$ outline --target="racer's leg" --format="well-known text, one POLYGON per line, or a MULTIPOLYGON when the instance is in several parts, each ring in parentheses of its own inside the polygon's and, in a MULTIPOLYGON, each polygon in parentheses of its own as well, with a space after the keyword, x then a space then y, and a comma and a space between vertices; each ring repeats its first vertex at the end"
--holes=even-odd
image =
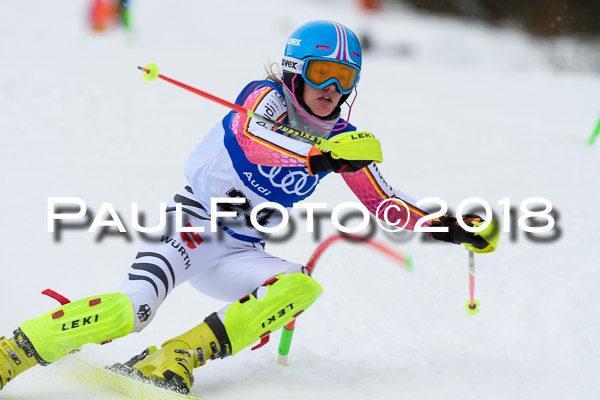
POLYGON ((303 273, 303 267, 274 257, 250 244, 231 241, 228 246, 234 246, 218 266, 195 276, 191 281, 194 286, 211 296, 235 301, 221 310, 208 316, 203 323, 180 335, 165 342, 160 350, 152 353, 132 366, 153 383, 186 393, 193 384, 193 369, 205 364, 208 359, 222 358, 235 354, 292 321, 315 301, 322 291, 318 283, 309 276, 303 273))
POLYGON ((141 247, 128 272, 121 283, 119 291, 127 295, 131 302, 135 315, 133 331, 138 332, 145 328, 152 320, 161 304, 176 287, 197 275, 201 275, 215 266, 220 262, 227 250, 225 243, 220 238, 222 232, 210 232, 210 218, 200 210, 191 214, 184 212, 182 216, 182 225, 186 227, 203 228, 204 232, 199 233, 189 232, 177 232, 175 212, 167 212, 167 229, 157 234, 153 234, 141 247))
MULTIPOLYGON (((169 213, 168 222, 164 231, 154 235, 156 240, 146 242, 142 247, 117 293, 97 295, 66 304, 38 317, 23 322, 14 332, 14 337, 8 339, 0 337, 0 390, 9 381, 32 366, 39 364, 44 365, 58 360, 87 343, 100 343, 122 337, 134 331, 139 331, 147 326, 156 310, 171 290, 205 268, 209 268, 219 259, 224 251, 222 245, 216 240, 207 240, 200 245, 201 239, 193 240, 192 234, 176 233, 174 213, 169 213)), ((203 226, 210 233, 209 219, 195 213, 185 213, 184 225, 188 223, 197 226, 203 226)))

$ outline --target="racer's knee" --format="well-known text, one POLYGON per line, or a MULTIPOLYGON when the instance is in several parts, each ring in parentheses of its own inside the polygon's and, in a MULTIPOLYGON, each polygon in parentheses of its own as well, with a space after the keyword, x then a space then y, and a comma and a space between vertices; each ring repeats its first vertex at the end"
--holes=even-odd
POLYGON ((125 294, 129 299, 131 303, 134 317, 132 332, 140 332, 148 326, 156 314, 159 305, 155 296, 152 295, 145 292, 125 292, 125 294))

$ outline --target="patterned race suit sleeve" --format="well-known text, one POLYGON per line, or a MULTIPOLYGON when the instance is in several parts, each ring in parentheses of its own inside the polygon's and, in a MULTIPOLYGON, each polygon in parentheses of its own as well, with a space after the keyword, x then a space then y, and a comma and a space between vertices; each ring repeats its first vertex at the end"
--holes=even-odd
MULTIPOLYGON (((231 127, 241 148, 250 162, 266 166, 297 167, 306 167, 306 157, 312 145, 288 137, 274 130, 272 126, 251 118, 244 114, 238 112, 232 119, 231 127)), ((274 89, 268 86, 262 86, 250 93, 243 103, 243 107, 249 109, 257 114, 265 116, 272 120, 279 122, 283 121, 287 115, 285 102, 282 96, 274 89)))
MULTIPOLYGON (((350 173, 341 173, 342 177, 354 193, 367 208, 372 213, 383 221, 387 212, 387 219, 392 223, 400 222, 399 226, 403 226, 406 221, 405 229, 414 230, 415 224, 420 218, 429 213, 417 207, 415 200, 398 190, 394 190, 383 178, 375 163, 371 163, 370 165, 356 172, 350 173), (382 205, 377 213, 379 205, 387 199, 391 199, 382 205), (404 204, 398 201, 394 201, 394 199, 401 200, 404 204)), ((429 222, 423 224, 423 226, 428 226, 429 222)))

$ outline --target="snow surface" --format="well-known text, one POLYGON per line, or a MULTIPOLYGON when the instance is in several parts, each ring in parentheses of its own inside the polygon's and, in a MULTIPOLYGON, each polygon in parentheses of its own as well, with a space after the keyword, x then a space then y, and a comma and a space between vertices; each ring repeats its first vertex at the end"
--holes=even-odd
MULTIPOLYGON (((600 76, 590 68, 557 69, 551 59, 578 54, 573 66, 594 65, 598 55, 587 51, 590 62, 581 64, 580 43, 571 38, 552 43, 531 39, 518 31, 423 15, 402 7, 388 5, 382 14, 364 16, 354 2, 328 0, 194 1, 133 1, 133 32, 114 30, 101 35, 88 31, 84 20, 87 2, 76 0, 53 1, 2 1, 0 16, 0 116, 1 226, 0 332, 8 336, 21 322, 54 308, 55 301, 38 294, 49 287, 72 299, 115 290, 137 252, 140 241, 133 229, 128 240, 123 236, 99 237, 82 229, 64 231, 60 242, 47 230, 48 197, 79 197, 96 213, 104 201, 113 204, 131 230, 131 203, 138 202, 150 222, 158 217, 158 206, 184 185, 183 161, 195 144, 228 110, 163 82, 145 83, 136 67, 155 61, 166 75, 233 101, 247 81, 264 77, 263 65, 278 61, 290 31, 309 19, 334 19, 372 37, 377 47, 365 55, 363 73, 351 121, 361 129, 373 131, 384 144, 383 174, 391 184, 418 199, 431 196, 443 198, 453 210, 463 200, 476 195, 491 204, 495 217, 502 221, 499 199, 508 198, 515 208, 528 197, 548 198, 559 213, 559 237, 546 243, 534 242, 516 227, 504 235, 496 253, 477 256, 476 298, 481 302, 481 312, 472 318, 462 308, 468 297, 467 253, 458 246, 424 243, 416 234, 401 235, 401 244, 378 232, 375 238, 414 258, 415 272, 409 273, 385 256, 359 245, 336 243, 322 258, 314 275, 326 290, 316 304, 299 320, 288 368, 275 364, 277 338, 257 352, 247 351, 197 370, 193 393, 208 400, 271 399, 600 399, 600 277, 596 206, 599 193, 600 147, 585 144, 599 116, 600 76)), ((183 285, 168 298, 149 329, 105 346, 85 346, 82 355, 98 362, 123 361, 150 344, 157 344, 189 328, 223 305, 183 285)), ((0 392, 1 399, 119 399, 123 396, 75 385, 66 360, 25 373, 0 392)), ((305 229, 304 221, 296 212, 300 227, 291 240, 267 245, 273 254, 304 263, 318 243, 305 229)), ((310 200, 335 205, 355 199, 339 177, 331 177, 310 200)), ((325 224, 321 239, 334 231, 329 222, 325 224)))

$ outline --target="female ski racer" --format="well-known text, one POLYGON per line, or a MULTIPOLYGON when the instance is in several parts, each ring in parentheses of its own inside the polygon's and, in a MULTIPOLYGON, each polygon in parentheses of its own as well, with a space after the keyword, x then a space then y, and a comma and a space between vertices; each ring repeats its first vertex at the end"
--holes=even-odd
MULTIPOLYGON (((427 213, 415 206, 415 201, 385 182, 368 151, 363 160, 347 160, 319 150, 311 144, 291 137, 254 118, 232 111, 207 134, 185 162, 185 172, 189 185, 175 195, 167 210, 168 222, 157 240, 144 243, 117 292, 94 296, 66 304, 48 313, 24 322, 14 332, 14 337, 0 340, 0 388, 20 373, 37 364, 45 365, 58 360, 87 343, 100 343, 140 331, 151 322, 161 304, 174 288, 186 281, 205 294, 231 303, 188 331, 163 343, 160 350, 151 347, 124 364, 114 364, 114 369, 186 394, 193 385, 193 369, 212 359, 233 355, 292 321, 316 300, 322 289, 302 265, 286 261, 268 254, 264 249, 265 235, 255 228, 252 218, 252 208, 267 201, 288 208, 308 197, 329 173, 339 173, 363 204, 380 218, 386 209, 376 208, 386 199, 402 200, 406 206, 389 209, 392 222, 396 218, 407 219, 407 229, 413 229, 416 221, 427 213), (219 229, 211 229, 211 214, 233 212, 235 216, 219 217, 219 229), (215 198, 232 198, 232 203, 221 202, 218 209, 210 200, 215 198), (175 226, 189 230, 176 232, 175 226)), ((251 82, 243 89, 236 102, 251 111, 317 137, 329 138, 357 129, 340 117, 340 108, 349 98, 359 79, 362 57, 360 44, 355 34, 342 24, 325 21, 313 21, 300 26, 289 38, 282 61, 283 77, 251 82)), ((483 252, 492 251, 496 241, 489 235, 469 233, 458 226, 455 219, 447 215, 434 221, 434 225, 450 227, 447 233, 431 233, 433 238, 454 243, 468 243, 483 252)), ((255 221, 266 228, 276 226, 282 221, 282 212, 276 207, 267 207, 254 214, 255 221)))

